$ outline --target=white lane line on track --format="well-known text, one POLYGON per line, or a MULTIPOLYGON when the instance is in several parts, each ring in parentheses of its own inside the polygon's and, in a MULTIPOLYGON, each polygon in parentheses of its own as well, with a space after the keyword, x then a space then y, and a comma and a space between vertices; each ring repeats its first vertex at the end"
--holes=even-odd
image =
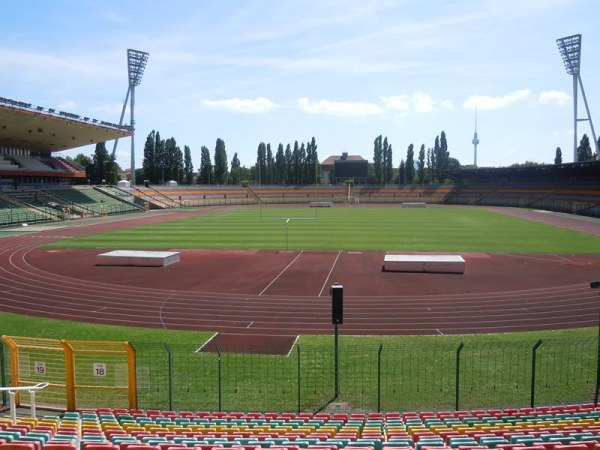
POLYGON ((254 323, 254 321, 250 322, 246 328, 250 328, 254 323))
POLYGON ((274 284, 277 280, 302 254, 304 252, 302 251, 281 271, 259 294, 259 295, 263 295, 270 287, 270 286, 274 284))
POLYGON ((325 289, 325 288, 333 270, 340 256, 341 252, 340 250, 337 255, 325 280, 320 292, 318 296, 321 297, 322 294, 325 289))
POLYGON ((444 332, 443 334, 439 329, 436 328, 436 330, 440 335, 444 336, 444 332))
POLYGON ((97 308, 97 309, 92 312, 94 313, 98 313, 103 311, 109 308, 105 307, 100 307, 102 308, 97 308))
POLYGON ((165 298, 161 305, 159 312, 159 316, 160 322, 164 329, 168 329, 168 328, 165 323, 163 315, 163 311, 164 307, 169 300, 175 295, 178 293, 175 291, 171 291, 171 293, 166 297, 165 298))

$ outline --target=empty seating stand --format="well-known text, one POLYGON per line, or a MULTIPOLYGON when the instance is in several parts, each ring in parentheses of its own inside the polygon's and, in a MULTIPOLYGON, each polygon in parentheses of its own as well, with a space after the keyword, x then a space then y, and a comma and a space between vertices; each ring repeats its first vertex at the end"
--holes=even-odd
POLYGON ((277 450, 338 450, 344 448, 351 450, 480 450, 491 449, 514 450, 600 450, 600 410, 591 405, 569 405, 556 407, 496 410, 368 413, 353 414, 347 413, 286 413, 175 411, 106 408, 38 418, 20 418, 14 423, 8 419, 0 419, 0 450, 163 450, 183 448, 202 450, 232 449, 237 450, 259 450, 266 448, 277 450))

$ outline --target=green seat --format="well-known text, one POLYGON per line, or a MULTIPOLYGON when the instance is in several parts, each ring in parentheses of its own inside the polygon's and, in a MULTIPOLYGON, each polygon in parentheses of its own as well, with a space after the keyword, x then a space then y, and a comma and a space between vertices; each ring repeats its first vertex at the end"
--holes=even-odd
POLYGON ((499 444, 509 444, 509 443, 505 438, 498 436, 491 437, 485 436, 484 436, 480 438, 479 443, 482 446, 486 446, 490 448, 495 448, 499 444))

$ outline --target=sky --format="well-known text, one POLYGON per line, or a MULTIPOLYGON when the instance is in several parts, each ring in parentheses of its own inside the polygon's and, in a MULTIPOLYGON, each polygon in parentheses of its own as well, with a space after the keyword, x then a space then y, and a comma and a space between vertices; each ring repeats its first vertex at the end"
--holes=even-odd
MULTIPOLYGON (((235 153, 246 168, 254 164, 259 142, 270 143, 274 153, 279 143, 307 142, 315 136, 320 160, 346 152, 372 160, 374 139, 382 134, 392 146, 394 167, 406 158, 407 146, 432 148, 436 137, 445 131, 450 155, 465 165, 474 163, 473 135, 477 121, 479 167, 505 166, 523 162, 553 163, 557 146, 562 149, 564 163, 573 161, 573 81, 564 68, 555 39, 582 34, 581 76, 593 120, 600 121, 600 32, 597 0, 171 0, 3 0, 0 21, 0 96, 118 124, 128 87, 127 52, 129 48, 150 53, 141 84, 135 89, 135 166, 141 168, 145 138, 156 129, 164 139, 174 137, 179 147, 190 146, 194 168, 199 168, 201 147, 206 145, 213 156, 217 138, 224 139, 229 163, 235 153)), ((117 147, 117 160, 123 168, 130 168, 131 140, 122 138, 117 147)), ((88 146, 60 153, 64 156, 92 155, 95 148, 88 146)), ((578 141, 585 132, 592 138, 588 121, 578 124, 578 141)), ((580 91, 578 118, 587 118, 580 91)), ((129 109, 124 122, 129 124, 129 109)))

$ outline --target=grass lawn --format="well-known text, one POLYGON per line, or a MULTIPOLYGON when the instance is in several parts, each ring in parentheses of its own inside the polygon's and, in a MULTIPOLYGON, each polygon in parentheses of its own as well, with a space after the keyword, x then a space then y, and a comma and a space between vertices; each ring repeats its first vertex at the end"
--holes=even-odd
MULTIPOLYGON (((487 408, 530 404, 533 345, 541 339, 536 362, 536 404, 579 402, 593 400, 597 376, 597 329, 586 329, 493 335, 414 337, 340 337, 340 396, 334 400, 351 410, 453 409, 456 401, 457 383, 461 408, 487 408)), ((595 253, 600 251, 599 237, 512 217, 478 208, 453 208, 345 207, 323 208, 294 207, 230 208, 222 213, 198 216, 171 222, 137 227, 53 242, 48 247, 159 249, 208 248, 235 249, 376 250, 547 253, 595 253)), ((139 406, 143 408, 229 410, 318 410, 332 400, 334 392, 333 338, 329 336, 302 336, 289 356, 278 356, 259 354, 204 354, 195 352, 212 333, 133 328, 58 321, 0 313, 0 333, 8 335, 69 339, 131 341, 136 349, 139 406)))
MULTIPOLYGON (((453 409, 456 401, 456 361, 460 342, 464 344, 460 357, 459 404, 461 408, 486 408, 529 404, 531 392, 531 368, 532 348, 539 339, 544 342, 537 355, 536 404, 579 402, 593 399, 596 376, 597 331, 594 327, 571 330, 467 336, 424 336, 340 337, 340 395, 336 400, 352 410, 388 410, 453 409)), ((257 354, 200 354, 196 352, 212 333, 99 325, 0 313, 0 331, 6 335, 78 340, 131 341, 136 351, 139 406, 143 408, 179 409, 291 411, 320 409, 333 398, 334 378, 333 336, 302 336, 288 356, 257 354)), ((98 406, 109 404, 111 395, 103 390, 96 400, 98 406)), ((38 354, 29 360, 30 364, 45 357, 38 354)), ((119 402, 113 406, 127 406, 119 402)))
POLYGON ((225 212, 198 216, 171 222, 124 229, 49 243, 47 247, 160 249, 209 248, 232 249, 280 249, 285 248, 310 250, 383 250, 468 252, 472 251, 534 253, 600 253, 600 237, 517 218, 478 208, 450 208, 348 207, 320 208, 296 207, 292 208, 256 207, 252 208, 233 208, 225 212))

